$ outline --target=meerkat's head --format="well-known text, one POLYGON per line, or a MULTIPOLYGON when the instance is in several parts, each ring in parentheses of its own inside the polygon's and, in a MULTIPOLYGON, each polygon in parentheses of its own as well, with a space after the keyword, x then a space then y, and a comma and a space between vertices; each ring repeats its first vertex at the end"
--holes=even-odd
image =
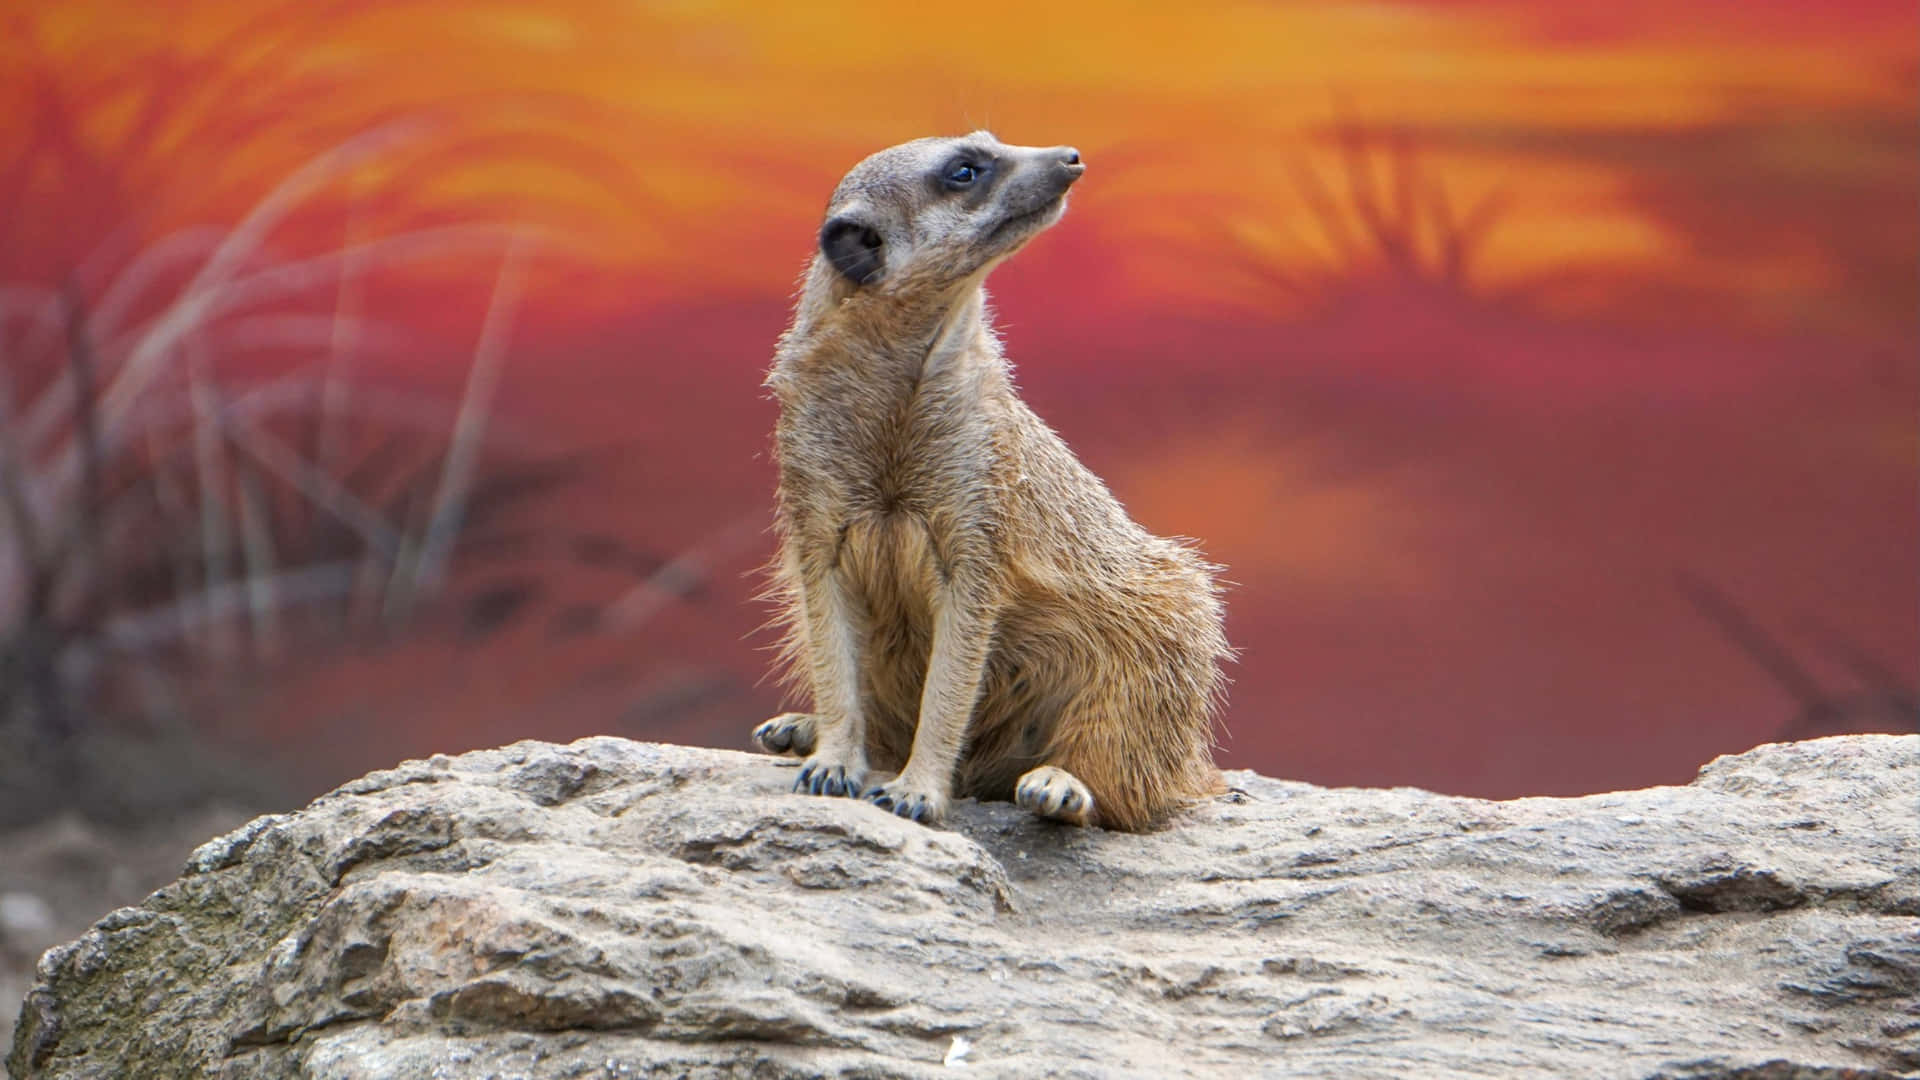
POLYGON ((1068 190, 1086 169, 1076 149, 1063 146, 1045 148, 1010 146, 983 131, 960 137, 921 139, 877 152, 854 167, 835 190, 820 236, 816 269, 832 273, 839 288, 914 291, 943 289, 976 278, 1058 220, 1064 212, 1068 190))

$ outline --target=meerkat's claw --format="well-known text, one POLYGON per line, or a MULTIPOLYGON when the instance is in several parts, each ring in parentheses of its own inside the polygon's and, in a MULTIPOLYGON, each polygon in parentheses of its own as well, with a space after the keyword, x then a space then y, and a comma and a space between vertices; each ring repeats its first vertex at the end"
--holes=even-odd
POLYGON ((814 751, 817 732, 815 717, 811 714, 790 712, 781 714, 758 725, 752 732, 752 738, 767 753, 806 757, 814 751))
POLYGON ((926 825, 933 825, 943 817, 944 801, 932 794, 905 789, 896 789, 893 784, 883 784, 868 791, 863 798, 875 805, 896 815, 926 825))
POLYGON ((1065 770, 1052 766, 1042 766, 1025 773, 1016 784, 1015 795, 1016 804, 1040 816, 1077 825, 1086 825, 1091 822, 1095 806, 1094 797, 1084 783, 1065 770))
POLYGON ((793 789, 797 793, 858 798, 862 795, 861 775, 857 770, 851 770, 843 764, 809 760, 800 770, 793 789))

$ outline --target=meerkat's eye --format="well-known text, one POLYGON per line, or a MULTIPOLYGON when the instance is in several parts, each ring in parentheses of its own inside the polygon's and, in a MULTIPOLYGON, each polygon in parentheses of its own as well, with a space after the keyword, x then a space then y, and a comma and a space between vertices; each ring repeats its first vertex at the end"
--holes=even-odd
POLYGON ((973 163, 963 159, 950 165, 944 175, 944 179, 948 186, 956 188, 968 186, 977 179, 979 170, 973 163))

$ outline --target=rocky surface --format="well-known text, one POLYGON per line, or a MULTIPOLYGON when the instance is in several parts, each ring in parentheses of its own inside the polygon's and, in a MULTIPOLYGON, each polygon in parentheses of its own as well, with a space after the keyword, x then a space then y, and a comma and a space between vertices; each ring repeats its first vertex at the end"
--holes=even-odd
POLYGON ((601 738, 412 761, 345 786, 296 814, 261 818, 196 850, 182 878, 43 957, 8 1059, 14 1078, 293 1078, 408 1080, 482 1078, 1072 1076, 1871 1078, 1920 1073, 1920 736, 1852 736, 1766 747, 1710 763, 1691 785, 1577 798, 1487 802, 1406 790, 1333 790, 1233 773, 1236 790, 1148 837, 1082 831, 1032 820, 1008 805, 959 803, 947 829, 925 829, 858 802, 789 795, 792 770, 768 758, 601 738))
POLYGON ((231 806, 205 806, 149 815, 146 821, 100 822, 67 813, 33 824, 0 829, 0 1052, 10 1045, 18 1004, 32 984, 37 959, 49 947, 75 939, 108 910, 133 903, 178 876, 184 857, 209 836, 234 828, 254 815, 231 806))

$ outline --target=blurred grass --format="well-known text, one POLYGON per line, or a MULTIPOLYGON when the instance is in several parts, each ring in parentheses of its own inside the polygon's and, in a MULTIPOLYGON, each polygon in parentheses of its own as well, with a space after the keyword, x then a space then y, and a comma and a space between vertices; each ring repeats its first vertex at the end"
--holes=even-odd
POLYGON ((491 223, 457 224, 376 237, 293 259, 274 255, 267 241, 304 198, 420 134, 417 125, 395 123, 347 141, 296 170, 231 227, 198 229, 157 239, 92 291, 74 277, 58 291, 23 283, 0 287, 0 314, 23 332, 0 336, 0 665, 0 825, 76 809, 97 817, 130 819, 211 799, 255 804, 272 799, 277 779, 208 741, 194 717, 236 672, 259 673, 328 639, 396 635, 449 604, 467 604, 466 633, 494 631, 518 613, 497 585, 466 597, 454 571, 475 539, 481 556, 499 559, 515 518, 577 477, 580 461, 540 459, 498 437, 493 408, 529 256, 539 240, 530 230, 491 223), (358 374, 357 354, 393 331, 354 314, 365 273, 385 263, 493 251, 502 261, 459 400, 394 391, 358 374), (279 351, 309 358, 286 372, 237 376, 229 359, 264 333, 279 351))

